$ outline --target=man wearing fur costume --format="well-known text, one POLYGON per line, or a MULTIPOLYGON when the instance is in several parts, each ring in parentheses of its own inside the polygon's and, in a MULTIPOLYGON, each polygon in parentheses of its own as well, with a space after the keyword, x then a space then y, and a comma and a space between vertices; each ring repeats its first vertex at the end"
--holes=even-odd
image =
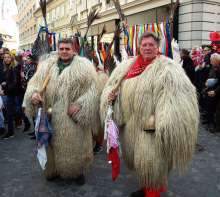
POLYGON ((172 60, 164 56, 159 54, 159 50, 160 40, 154 33, 145 32, 140 39, 140 56, 130 59, 117 66, 110 77, 103 91, 101 98, 101 107, 100 111, 102 121, 104 121, 106 116, 107 107, 109 103, 113 102, 114 118, 120 128, 120 139, 122 147, 122 154, 128 168, 134 171, 138 178, 140 186, 140 190, 132 193, 130 197, 159 197, 161 192, 166 191, 167 179, 170 170, 176 168, 182 172, 186 169, 188 163, 191 161, 197 139, 199 113, 198 109, 196 91, 181 66, 172 60))
POLYGON ((95 69, 91 62, 85 58, 79 57, 74 51, 74 45, 71 39, 63 39, 58 44, 58 55, 52 55, 46 60, 41 62, 36 73, 29 82, 25 97, 26 111, 33 115, 35 107, 41 102, 43 103, 45 109, 52 108, 52 117, 51 122, 54 133, 47 151, 47 155, 48 159, 44 173, 47 179, 51 179, 58 176, 65 179, 75 179, 77 184, 81 185, 85 183, 85 174, 93 162, 92 136, 97 129, 97 124, 99 117, 99 102, 100 92, 97 87, 97 74, 95 69), (49 75, 50 79, 43 97, 40 93, 40 89, 42 88, 45 78, 49 75))

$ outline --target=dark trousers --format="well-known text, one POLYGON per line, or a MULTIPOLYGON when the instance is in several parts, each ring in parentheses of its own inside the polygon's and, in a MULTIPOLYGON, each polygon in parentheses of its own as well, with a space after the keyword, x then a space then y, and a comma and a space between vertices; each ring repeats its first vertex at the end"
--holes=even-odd
POLYGON ((219 132, 220 132, 220 99, 219 99, 217 104, 216 111, 215 121, 216 125, 216 131, 219 132))
POLYGON ((207 103, 205 103, 207 115, 208 124, 213 125, 215 124, 215 120, 216 104, 217 104, 216 99, 215 97, 211 97, 207 96, 205 102, 207 103))
POLYGON ((7 96, 6 105, 6 110, 8 125, 8 133, 9 133, 13 134, 14 132, 14 126, 15 110, 15 96, 7 96))
POLYGON ((16 111, 16 117, 17 117, 21 118, 24 122, 25 126, 28 126, 30 123, 27 117, 22 109, 23 97, 23 95, 20 95, 15 97, 16 111))

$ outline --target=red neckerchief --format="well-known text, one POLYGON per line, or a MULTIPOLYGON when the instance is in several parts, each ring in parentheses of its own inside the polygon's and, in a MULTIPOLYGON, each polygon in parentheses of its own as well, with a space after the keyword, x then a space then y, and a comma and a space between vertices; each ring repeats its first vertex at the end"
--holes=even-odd
POLYGON ((148 65, 152 63, 152 62, 156 57, 154 59, 150 60, 146 60, 145 62, 141 55, 139 55, 134 63, 129 70, 125 77, 125 79, 129 79, 135 77, 139 75, 146 69, 148 65))

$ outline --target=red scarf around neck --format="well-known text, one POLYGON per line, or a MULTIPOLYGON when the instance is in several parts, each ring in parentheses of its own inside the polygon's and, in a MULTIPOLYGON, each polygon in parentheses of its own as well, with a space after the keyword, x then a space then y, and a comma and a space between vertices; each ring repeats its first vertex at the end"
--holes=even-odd
POLYGON ((156 57, 154 59, 150 60, 144 60, 141 55, 139 55, 134 63, 130 68, 128 72, 125 77, 125 79, 129 79, 135 77, 139 75, 146 69, 148 65, 152 63, 152 62, 156 57))

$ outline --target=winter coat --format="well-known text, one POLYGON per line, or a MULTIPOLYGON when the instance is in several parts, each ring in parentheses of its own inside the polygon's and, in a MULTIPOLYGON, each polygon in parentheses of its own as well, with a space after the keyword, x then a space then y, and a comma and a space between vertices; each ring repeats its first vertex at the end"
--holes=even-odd
POLYGON ((93 132, 98 132, 97 124, 99 117, 98 110, 99 112, 99 104, 100 92, 97 87, 97 74, 95 69, 91 62, 84 58, 77 56, 75 56, 71 64, 67 67, 59 74, 59 69, 57 65, 58 59, 58 55, 53 55, 38 65, 38 68, 35 74, 28 83, 27 90, 25 96, 25 104, 27 113, 34 116, 35 109, 30 100, 33 93, 40 90, 47 75, 51 75, 44 97, 44 108, 47 109, 52 107, 52 118, 51 122, 54 133, 51 141, 51 145, 47 152, 49 160, 46 166, 45 175, 48 178, 58 175, 63 178, 75 178, 82 174, 86 173, 90 167, 93 161, 93 147, 92 136, 93 132), (68 117, 67 113, 68 107, 72 104, 82 107, 74 118, 68 117))
POLYGON ((103 123, 105 119, 108 105, 107 102, 109 93, 117 87, 120 82, 120 86, 119 95, 114 105, 114 118, 120 129, 120 139, 122 147, 122 154, 126 164, 130 169, 135 171, 141 187, 154 188, 159 188, 164 185, 167 181, 168 172, 174 168, 184 171, 191 160, 193 155, 197 137, 199 114, 196 91, 195 88, 185 74, 183 68, 172 60, 161 55, 152 62, 139 76, 121 81, 122 80, 136 59, 131 59, 124 62, 117 66, 110 77, 102 93, 101 99, 100 114, 103 123), (144 131, 149 129, 148 122, 152 114, 155 118, 155 132, 144 131))
POLYGON ((204 66, 204 67, 196 69, 195 74, 195 81, 194 83, 196 87, 198 92, 201 93, 204 87, 205 87, 205 83, 208 77, 209 73, 209 67, 204 66))
POLYGON ((4 84, 2 87, 3 90, 5 95, 10 96, 17 96, 18 93, 17 88, 17 73, 15 68, 13 67, 8 67, 10 68, 5 68, 3 73, 4 79, 3 77, 3 82, 5 82, 5 86, 4 84))
POLYGON ((186 74, 189 78, 192 83, 194 83, 195 77, 195 67, 192 59, 191 58, 186 56, 186 57, 183 58, 183 69, 184 69, 186 74))

